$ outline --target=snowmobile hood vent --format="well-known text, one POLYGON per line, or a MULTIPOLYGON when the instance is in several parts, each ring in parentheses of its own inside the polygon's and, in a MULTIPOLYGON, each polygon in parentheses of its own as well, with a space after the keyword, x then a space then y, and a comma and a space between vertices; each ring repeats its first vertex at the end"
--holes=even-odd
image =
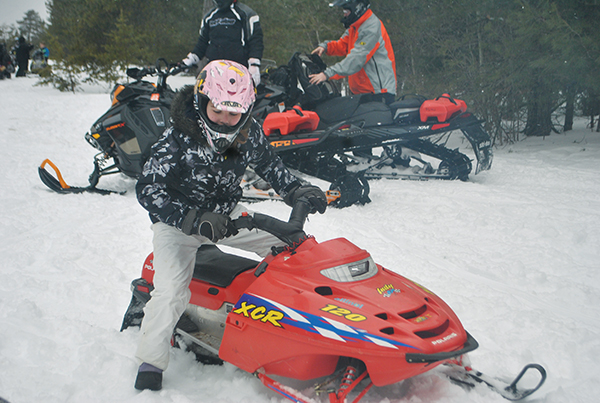
POLYGON ((320 273, 324 276, 332 280, 339 282, 353 282, 367 279, 375 275, 378 271, 377 266, 371 257, 359 261, 346 264, 322 270, 320 273))

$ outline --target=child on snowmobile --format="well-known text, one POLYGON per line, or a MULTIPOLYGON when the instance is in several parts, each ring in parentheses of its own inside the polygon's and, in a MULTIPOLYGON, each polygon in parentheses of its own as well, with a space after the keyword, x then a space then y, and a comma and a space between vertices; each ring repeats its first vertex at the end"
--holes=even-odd
POLYGON ((171 106, 172 128, 168 129, 153 147, 136 187, 138 201, 149 213, 152 222, 154 254, 154 291, 144 310, 145 314, 141 327, 141 336, 136 355, 141 362, 135 384, 136 389, 160 390, 162 386, 162 373, 168 366, 171 335, 190 298, 189 287, 194 270, 196 251, 202 244, 215 243, 236 247, 266 256, 274 245, 284 245, 279 239, 263 231, 238 230, 231 221, 247 212, 246 208, 238 203, 242 195, 240 184, 245 171, 249 165, 280 194, 288 205, 293 205, 299 197, 307 198, 311 204, 313 213, 325 211, 327 203, 325 194, 316 186, 302 185, 270 147, 260 125, 250 116, 255 100, 255 91, 251 76, 244 65, 231 61, 219 60, 208 63, 200 73, 194 86, 187 86, 178 93, 171 106))
POLYGON ((347 30, 338 41, 325 41, 311 52, 320 56, 324 53, 331 56, 346 56, 343 60, 327 68, 324 72, 311 75, 311 84, 318 84, 330 79, 338 79, 348 76, 349 87, 352 94, 371 94, 361 97, 361 102, 382 101, 389 104, 395 101, 397 83, 396 78, 395 58, 391 42, 384 25, 370 9, 370 0, 336 0, 329 5, 343 8, 344 16, 341 20, 347 30))

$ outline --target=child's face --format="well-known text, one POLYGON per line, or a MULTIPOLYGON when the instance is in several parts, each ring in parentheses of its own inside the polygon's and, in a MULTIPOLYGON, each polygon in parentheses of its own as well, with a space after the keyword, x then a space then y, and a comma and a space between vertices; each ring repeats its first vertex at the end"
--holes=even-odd
POLYGON ((236 113, 227 111, 223 111, 219 109, 218 110, 210 100, 207 106, 207 115, 210 120, 214 123, 220 125, 230 126, 235 126, 240 120, 242 115, 240 113, 236 113))

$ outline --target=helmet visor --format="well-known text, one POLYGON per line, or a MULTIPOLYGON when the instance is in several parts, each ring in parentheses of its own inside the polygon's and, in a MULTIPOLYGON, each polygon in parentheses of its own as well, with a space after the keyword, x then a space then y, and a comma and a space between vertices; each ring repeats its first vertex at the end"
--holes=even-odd
POLYGON ((218 153, 222 153, 228 149, 235 141, 240 131, 244 126, 251 115, 252 108, 247 112, 242 114, 240 120, 233 126, 218 124, 209 119, 205 109, 208 107, 208 101, 205 96, 200 96, 199 98, 200 105, 199 122, 205 133, 207 142, 211 149, 218 153))

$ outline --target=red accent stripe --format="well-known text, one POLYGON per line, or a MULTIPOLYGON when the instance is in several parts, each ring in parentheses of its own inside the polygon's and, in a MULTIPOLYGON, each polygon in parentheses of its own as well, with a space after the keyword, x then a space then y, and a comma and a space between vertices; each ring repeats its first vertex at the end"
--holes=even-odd
POLYGON ((293 140, 293 144, 303 144, 312 142, 317 141, 320 139, 318 138, 312 138, 310 139, 299 139, 293 140))

